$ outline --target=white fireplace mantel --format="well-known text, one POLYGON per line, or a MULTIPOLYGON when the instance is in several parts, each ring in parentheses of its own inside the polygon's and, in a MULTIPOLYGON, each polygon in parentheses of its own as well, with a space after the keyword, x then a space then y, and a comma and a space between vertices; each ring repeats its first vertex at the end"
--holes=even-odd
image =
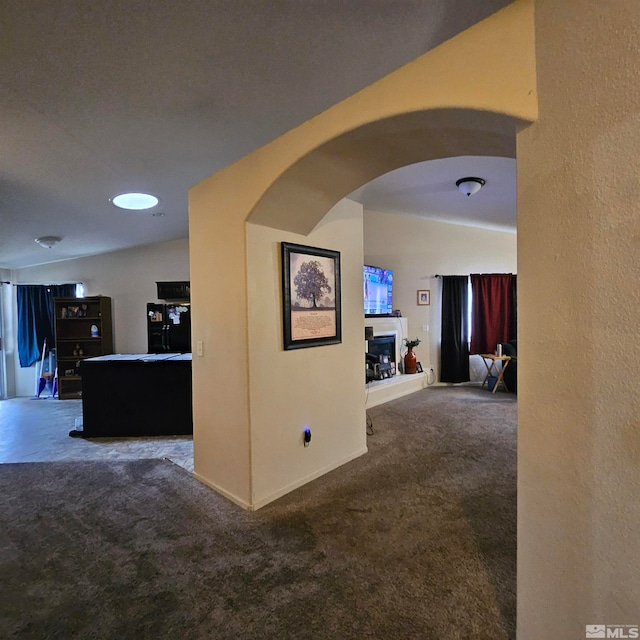
MULTIPOLYGON (((422 373, 409 375, 399 374, 387 379, 372 381, 366 385, 365 405, 367 409, 425 388, 427 384, 426 375, 422 373)), ((374 337, 394 335, 396 348, 396 363, 401 362, 404 340, 407 336, 407 319, 400 317, 382 317, 378 318, 364 318, 364 327, 373 327, 373 333, 374 337)))
POLYGON ((395 363, 401 362, 401 354, 404 340, 407 336, 407 319, 402 317, 380 317, 378 318, 365 318, 365 326, 372 326, 374 337, 394 335, 395 339, 395 363))

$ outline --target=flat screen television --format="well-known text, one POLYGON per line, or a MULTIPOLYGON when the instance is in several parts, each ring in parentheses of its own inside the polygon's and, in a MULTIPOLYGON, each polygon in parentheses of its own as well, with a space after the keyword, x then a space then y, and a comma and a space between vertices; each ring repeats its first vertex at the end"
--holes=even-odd
POLYGON ((376 267, 365 265, 363 269, 364 303, 364 309, 365 317, 380 316, 392 316, 393 270, 387 270, 376 267))

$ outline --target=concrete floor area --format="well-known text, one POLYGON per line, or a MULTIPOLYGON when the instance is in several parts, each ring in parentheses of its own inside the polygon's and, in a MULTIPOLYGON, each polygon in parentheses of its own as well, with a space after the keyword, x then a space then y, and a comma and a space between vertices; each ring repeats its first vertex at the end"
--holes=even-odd
POLYGON ((0 401, 0 463, 90 460, 125 460, 149 458, 166 458, 193 473, 193 440, 192 436, 113 438, 96 438, 90 439, 69 437, 69 432, 75 428, 76 420, 82 421, 82 400, 15 398, 0 401))

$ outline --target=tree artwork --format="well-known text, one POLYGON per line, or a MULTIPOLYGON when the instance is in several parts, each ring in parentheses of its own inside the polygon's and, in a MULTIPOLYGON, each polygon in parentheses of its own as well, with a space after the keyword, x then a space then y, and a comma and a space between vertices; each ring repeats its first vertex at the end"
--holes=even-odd
POLYGON ((313 347, 341 343, 342 339, 341 329, 340 268, 340 253, 337 251, 312 247, 285 242, 281 242, 282 273, 283 337, 283 350, 313 347))
POLYGON ((297 274, 294 279, 294 283, 297 297, 304 300, 311 301, 313 308, 317 308, 317 302, 322 296, 324 292, 330 293, 332 289, 322 269, 320 262, 316 260, 312 260, 307 262, 302 263, 297 274))

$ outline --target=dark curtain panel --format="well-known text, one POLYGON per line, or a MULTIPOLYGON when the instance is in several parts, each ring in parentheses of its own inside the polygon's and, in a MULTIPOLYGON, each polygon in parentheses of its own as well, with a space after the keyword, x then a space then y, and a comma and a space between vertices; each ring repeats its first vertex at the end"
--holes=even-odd
POLYGON ((512 305, 512 274, 471 274, 472 294, 472 321, 471 354, 495 353, 498 342, 507 342, 511 339, 512 305))
POLYGON ((441 348, 441 382, 448 382, 453 383, 466 382, 470 380, 469 365, 469 352, 468 343, 469 337, 468 314, 468 276, 442 276, 442 325, 441 348))
POLYGON ((65 284, 63 285, 17 285, 18 338, 17 336, 19 359, 21 367, 29 367, 42 357, 42 347, 46 337, 47 343, 47 348, 51 349, 54 345, 54 297, 75 297, 76 284, 65 284))

